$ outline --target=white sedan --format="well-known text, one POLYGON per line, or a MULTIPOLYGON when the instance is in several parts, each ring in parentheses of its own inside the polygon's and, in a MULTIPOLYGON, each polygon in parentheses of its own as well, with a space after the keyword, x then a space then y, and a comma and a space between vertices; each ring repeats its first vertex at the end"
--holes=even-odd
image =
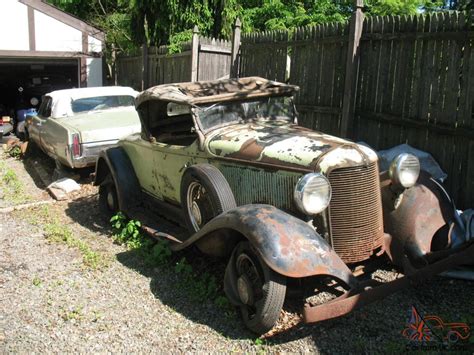
POLYGON ((29 140, 33 141, 47 154, 61 164, 71 168, 81 168, 94 165, 99 152, 104 149, 115 145, 121 138, 140 131, 141 127, 134 103, 137 92, 130 87, 96 87, 94 88, 84 88, 60 90, 49 93, 44 96, 37 115, 29 118, 26 127, 26 134, 29 140))

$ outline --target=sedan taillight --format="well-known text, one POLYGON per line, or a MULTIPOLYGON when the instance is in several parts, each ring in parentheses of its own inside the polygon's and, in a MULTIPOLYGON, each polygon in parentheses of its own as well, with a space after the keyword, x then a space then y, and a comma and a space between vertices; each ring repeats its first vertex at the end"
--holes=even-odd
POLYGON ((77 158, 81 156, 81 148, 80 143, 79 134, 73 134, 72 137, 72 154, 73 158, 77 158))

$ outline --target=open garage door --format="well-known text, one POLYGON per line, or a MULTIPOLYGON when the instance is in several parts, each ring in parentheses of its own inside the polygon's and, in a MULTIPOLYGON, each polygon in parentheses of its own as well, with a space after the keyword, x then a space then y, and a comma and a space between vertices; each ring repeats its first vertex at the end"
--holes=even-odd
POLYGON ((43 59, 21 58, 0 58, 0 115, 7 115, 16 119, 16 112, 23 109, 38 108, 41 101, 41 97, 47 93, 55 90, 78 87, 79 67, 79 59, 43 59))

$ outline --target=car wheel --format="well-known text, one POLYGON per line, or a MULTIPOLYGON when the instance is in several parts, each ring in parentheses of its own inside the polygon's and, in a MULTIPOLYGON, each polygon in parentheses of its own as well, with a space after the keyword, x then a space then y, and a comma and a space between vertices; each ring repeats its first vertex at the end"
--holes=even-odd
POLYGON ((104 183, 100 185, 99 190, 99 204, 104 214, 105 214, 109 217, 111 217, 119 211, 119 207, 116 187, 114 181, 110 175, 106 178, 104 183))
POLYGON ((195 232, 201 229, 210 220, 223 212, 236 207, 235 199, 228 183, 220 171, 212 166, 203 164, 193 166, 187 169, 183 177, 181 185, 181 201, 184 211, 185 221, 188 228, 191 232, 195 232))
POLYGON ((243 241, 238 244, 234 250, 233 256, 230 261, 235 271, 233 281, 241 304, 240 307, 242 317, 245 324, 250 330, 260 335, 265 333, 272 329, 279 317, 284 302, 286 290, 286 278, 270 269, 258 254, 254 250, 248 241, 243 241))

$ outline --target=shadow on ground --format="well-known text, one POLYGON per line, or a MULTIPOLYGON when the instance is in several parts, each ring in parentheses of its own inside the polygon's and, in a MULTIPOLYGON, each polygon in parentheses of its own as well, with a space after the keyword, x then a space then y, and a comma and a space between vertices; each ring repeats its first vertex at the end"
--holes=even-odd
POLYGON ((82 226, 96 233, 111 235, 112 231, 109 218, 101 212, 98 201, 98 195, 94 194, 74 199, 69 202, 65 212, 70 218, 82 226))

